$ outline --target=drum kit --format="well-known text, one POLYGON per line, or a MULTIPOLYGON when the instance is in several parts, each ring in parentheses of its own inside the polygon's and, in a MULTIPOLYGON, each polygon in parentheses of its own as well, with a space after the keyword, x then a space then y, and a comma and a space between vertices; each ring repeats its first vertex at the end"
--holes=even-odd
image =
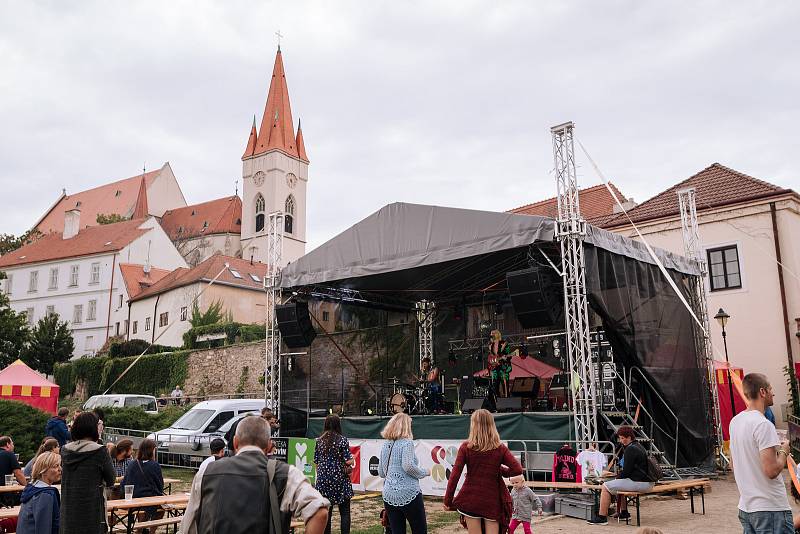
POLYGON ((386 411, 387 414, 406 413, 413 415, 428 415, 434 413, 434 395, 442 395, 433 392, 426 388, 424 384, 414 385, 403 383, 394 378, 389 380, 392 393, 385 399, 386 411))

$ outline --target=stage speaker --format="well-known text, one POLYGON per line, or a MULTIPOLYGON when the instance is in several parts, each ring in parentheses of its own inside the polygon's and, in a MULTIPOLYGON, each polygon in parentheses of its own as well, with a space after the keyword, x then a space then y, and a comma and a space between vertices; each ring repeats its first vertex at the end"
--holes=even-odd
POLYGON ((297 348, 308 347, 316 337, 316 333, 311 323, 307 302, 294 302, 286 304, 277 305, 275 311, 279 330, 283 340, 288 348, 297 348))
POLYGON ((522 398, 518 397, 509 397, 507 398, 496 398, 496 410, 499 412, 522 412, 522 398))
POLYGON ((553 326, 560 322, 563 314, 562 291, 560 287, 560 280, 546 272, 536 268, 530 268, 506 273, 508 291, 519 323, 525 328, 531 328, 553 326))
POLYGON ((512 384, 511 391, 512 396, 519 397, 526 397, 537 398, 540 387, 540 380, 538 377, 533 376, 529 377, 521 377, 515 378, 512 384))
POLYGON ((463 403, 461 409, 462 413, 466 413, 470 414, 479 409, 491 409, 491 403, 489 398, 467 398, 463 403))

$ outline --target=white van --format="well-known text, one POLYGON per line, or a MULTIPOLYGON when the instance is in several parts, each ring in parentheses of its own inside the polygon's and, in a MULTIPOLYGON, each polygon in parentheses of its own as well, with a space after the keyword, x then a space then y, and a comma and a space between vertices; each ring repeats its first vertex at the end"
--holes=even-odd
POLYGON ((159 453, 172 453, 184 455, 190 454, 200 456, 209 454, 208 445, 212 437, 217 437, 222 430, 230 427, 226 424, 239 415, 247 413, 258 413, 265 405, 264 399, 220 399, 205 401, 198 403, 168 428, 149 435, 148 438, 156 440, 159 453))
POLYGON ((90 411, 96 408, 120 408, 141 407, 147 413, 153 415, 158 414, 156 398, 150 395, 122 394, 110 394, 108 395, 95 395, 89 398, 83 405, 83 411, 90 411))

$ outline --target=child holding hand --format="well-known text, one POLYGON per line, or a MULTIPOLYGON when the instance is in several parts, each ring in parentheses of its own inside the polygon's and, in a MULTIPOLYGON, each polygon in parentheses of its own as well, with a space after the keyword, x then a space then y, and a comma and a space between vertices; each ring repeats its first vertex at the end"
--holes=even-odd
POLYGON ((534 506, 538 510, 538 515, 542 516, 542 504, 539 498, 529 487, 525 486, 525 479, 523 474, 509 479, 513 486, 511 491, 511 495, 513 502, 513 509, 512 518, 509 525, 509 534, 513 534, 520 522, 523 526, 524 534, 531 534, 531 527, 530 527, 534 506))

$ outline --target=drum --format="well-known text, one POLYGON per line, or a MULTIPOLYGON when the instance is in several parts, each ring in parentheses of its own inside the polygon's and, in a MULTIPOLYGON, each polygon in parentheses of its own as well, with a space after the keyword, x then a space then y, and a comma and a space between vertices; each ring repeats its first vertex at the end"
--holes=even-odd
POLYGON ((389 400, 389 412, 394 414, 403 412, 408 413, 415 406, 417 399, 415 394, 399 392, 392 395, 389 400))

